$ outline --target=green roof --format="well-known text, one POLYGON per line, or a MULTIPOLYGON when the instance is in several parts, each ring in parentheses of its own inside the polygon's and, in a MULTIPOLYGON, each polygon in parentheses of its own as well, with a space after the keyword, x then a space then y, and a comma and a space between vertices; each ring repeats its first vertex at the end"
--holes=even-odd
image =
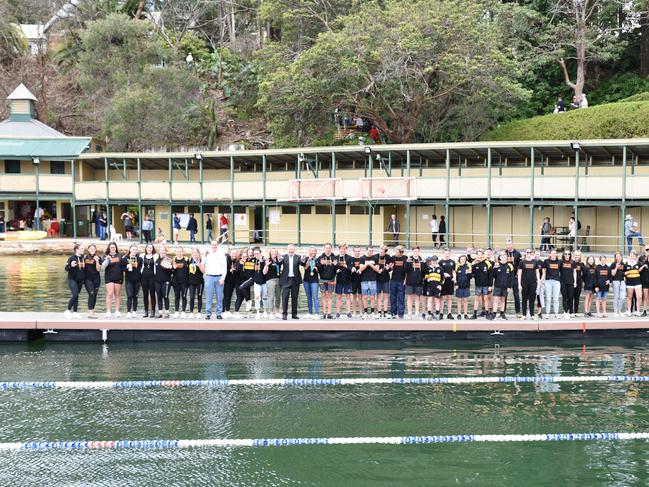
POLYGON ((66 160, 75 159, 89 147, 91 139, 84 137, 21 138, 4 137, 0 136, 0 159, 31 159, 35 157, 41 158, 47 160, 66 160))

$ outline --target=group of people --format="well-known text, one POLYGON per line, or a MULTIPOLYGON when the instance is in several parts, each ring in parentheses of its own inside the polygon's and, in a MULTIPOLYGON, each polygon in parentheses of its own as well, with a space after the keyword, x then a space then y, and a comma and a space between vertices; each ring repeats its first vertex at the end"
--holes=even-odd
MULTIPOLYGON (((581 93, 580 97, 573 95, 572 100, 570 104, 570 108, 573 109, 588 108, 589 105, 587 97, 585 93, 581 93)), ((558 97, 553 113, 563 113, 567 111, 566 103, 562 96, 558 97)))
POLYGON ((111 241, 101 257, 95 245, 76 244, 65 265, 71 295, 65 317, 78 317, 79 297, 84 287, 88 295, 88 317, 96 317, 95 308, 103 271, 106 291, 106 318, 120 317, 121 287, 126 286, 127 318, 137 317, 139 295, 142 290, 144 318, 212 318, 213 310, 217 320, 226 317, 289 318, 298 319, 298 293, 304 288, 308 310, 307 319, 335 319, 341 317, 367 319, 383 318, 430 319, 507 319, 508 300, 513 302, 516 316, 523 319, 573 317, 579 313, 581 294, 585 296, 583 312, 584 317, 607 317, 607 293, 613 292, 613 311, 615 316, 646 315, 649 304, 649 245, 641 258, 632 250, 626 259, 618 252, 609 264, 607 256, 584 258, 579 251, 566 250, 559 256, 554 248, 544 257, 539 249, 527 249, 522 253, 514 248, 511 240, 507 240, 505 249, 468 249, 454 259, 446 247, 440 256, 423 257, 417 246, 407 256, 403 246, 396 246, 393 253, 384 245, 376 253, 372 246, 348 248, 346 244, 339 245, 337 251, 327 242, 321 251, 311 246, 305 255, 298 255, 294 245, 289 245, 285 256, 273 247, 265 255, 259 247, 225 250, 214 240, 204 253, 195 248, 187 253, 183 247, 147 244, 142 249, 134 242, 124 254, 120 253, 116 243, 111 241), (173 289, 173 316, 170 310, 170 296, 173 289), (473 311, 469 315, 469 302, 473 295, 473 311))

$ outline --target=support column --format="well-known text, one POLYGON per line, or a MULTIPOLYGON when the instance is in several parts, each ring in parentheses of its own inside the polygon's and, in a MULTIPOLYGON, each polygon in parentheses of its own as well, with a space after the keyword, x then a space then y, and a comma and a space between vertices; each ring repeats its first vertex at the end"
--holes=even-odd
MULTIPOLYGON (((138 156, 137 161, 137 174, 138 196, 138 210, 140 231, 139 234, 139 240, 141 244, 143 240, 143 236, 142 225, 145 219, 142 213, 142 209, 141 186, 141 160, 138 156)), ((153 236, 155 235, 155 223, 154 225, 153 236)))
MULTIPOLYGON (((77 227, 76 208, 75 185, 76 187, 75 178, 76 177, 75 170, 75 161, 71 159, 71 166, 72 188, 72 193, 71 206, 73 225, 73 238, 76 239, 77 237, 77 227)), ((60 213, 59 218, 60 220, 60 213)))
POLYGON ((449 235, 449 230, 450 226, 449 217, 450 186, 450 149, 446 149, 446 185, 445 208, 445 220, 446 226, 445 236, 446 246, 450 248, 449 235))
POLYGON ((172 159, 168 157, 168 201, 170 232, 170 240, 173 241, 173 217, 172 196, 172 184, 173 176, 172 163, 172 159))
MULTIPOLYGON (((623 155, 622 162, 623 160, 622 193, 622 198, 620 210, 621 210, 621 225, 620 234, 621 244, 620 249, 626 249, 625 228, 626 200, 627 184, 627 148, 626 144, 623 148, 623 155)), ((624 250, 621 251, 624 253, 624 250)))
MULTIPOLYGON (((332 245, 336 246, 336 222, 337 218, 336 209, 336 199, 332 199, 332 245)), ((336 153, 332 151, 331 158, 331 165, 330 174, 332 178, 336 178, 336 153)), ((334 193, 334 197, 336 196, 334 193)), ((335 185, 334 190, 335 192, 335 185)))
POLYGON ((530 186, 530 249, 534 249, 534 206, 535 184, 535 151, 533 147, 530 150, 531 171, 530 186))
MULTIPOLYGON (((406 244, 407 248, 411 248, 411 205, 410 201, 407 201, 406 206, 406 244)), ((407 177, 410 177, 411 157, 410 150, 406 150, 406 161, 407 177)), ((417 244, 418 239, 416 234, 415 237, 415 241, 417 244)), ((390 174, 391 172, 391 158, 390 160, 390 174)))
MULTIPOLYGON (((234 198, 234 157, 230 155, 230 205, 231 215, 229 229, 229 238, 234 246, 236 243, 236 232, 235 221, 234 198)), ((220 225, 218 221, 215 222, 217 226, 220 235, 220 225)), ((214 231, 215 221, 213 217, 213 233, 214 231)))
POLYGON ((34 215, 35 215, 34 221, 35 227, 37 231, 41 229, 41 222, 40 220, 42 216, 40 212, 40 161, 36 162, 33 159, 33 163, 35 167, 35 188, 36 206, 34 215))
POLYGON ((578 244, 579 232, 578 225, 579 217, 578 213, 579 209, 579 177, 580 155, 580 150, 575 150, 575 184, 574 207, 575 221, 573 225, 575 230, 575 238, 573 246, 573 252, 577 250, 578 244))
MULTIPOLYGON (((372 245, 373 221, 373 214, 374 214, 372 202, 372 183, 370 178, 369 186, 368 212, 369 220, 369 234, 368 245, 372 245)), ((372 178, 373 166, 372 154, 371 152, 367 154, 366 163, 366 168, 368 168, 368 177, 372 178)))
MULTIPOLYGON (((106 191, 105 199, 106 209, 107 229, 107 233, 110 233, 110 228, 112 224, 112 217, 109 205, 109 178, 108 159, 104 157, 105 181, 105 193, 106 191)), ((107 240, 110 240, 109 236, 107 240)))
POLYGON ((301 206, 298 202, 296 209, 297 217, 297 247, 301 247, 302 243, 301 236, 301 206))
POLYGON ((199 175, 200 197, 200 223, 201 227, 200 236, 201 243, 205 243, 205 236, 204 201, 204 189, 203 185, 204 177, 204 171, 203 160, 202 156, 199 160, 199 175))
POLYGON ((491 248, 493 245, 492 230, 491 232, 492 225, 491 202, 492 171, 492 151, 489 147, 487 153, 488 182, 487 187, 486 220, 487 246, 491 248))
POLYGON ((267 205, 266 201, 267 189, 267 172, 266 156, 262 154, 262 170, 263 188, 262 211, 262 242, 265 246, 267 244, 266 221, 267 205))

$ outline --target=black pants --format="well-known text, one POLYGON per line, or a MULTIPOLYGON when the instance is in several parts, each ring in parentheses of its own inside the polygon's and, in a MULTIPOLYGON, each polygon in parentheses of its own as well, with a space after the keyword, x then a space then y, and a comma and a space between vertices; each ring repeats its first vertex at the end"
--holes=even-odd
POLYGON ((244 300, 250 301, 251 295, 251 288, 246 286, 243 290, 238 286, 236 286, 236 293, 235 312, 238 312, 244 300))
POLYGON ((541 239, 541 243, 540 250, 543 251, 549 251, 550 249, 550 236, 543 235, 541 239))
POLYGON ((226 280, 224 283, 223 306, 223 311, 230 311, 232 297, 234 293, 235 289, 235 284, 226 280))
POLYGON ((156 307, 156 293, 154 279, 153 275, 148 276, 146 275, 142 275, 141 285, 142 287, 145 311, 149 311, 154 312, 156 307))
POLYGON ((83 286, 83 281, 77 281, 72 279, 68 279, 68 285, 71 292, 71 297, 68 303, 67 310, 74 311, 72 312, 77 312, 78 308, 79 295, 83 286))
POLYGON ((155 291, 157 299, 158 310, 160 311, 164 310, 169 311, 169 303, 170 281, 155 281, 155 291))
POLYGON ((573 309, 574 301, 574 284, 561 282, 561 289, 562 301, 564 313, 574 313, 574 307, 573 309))
POLYGON ((98 276, 97 279, 86 279, 84 282, 86 290, 88 294, 88 310, 91 311, 95 309, 97 299, 97 295, 100 285, 100 279, 98 276))
POLYGON ((288 311, 289 295, 291 299, 292 316, 295 317, 297 316, 297 305, 298 301, 299 285, 294 278, 288 278, 288 282, 282 287, 282 308, 283 316, 287 316, 288 311))
POLYGON ((529 315, 532 316, 535 314, 535 306, 537 282, 533 281, 531 282, 522 282, 522 313, 524 317, 527 313, 529 308, 529 315))
POLYGON ((151 230, 144 230, 142 231, 145 241, 145 243, 149 243, 152 242, 152 237, 151 230))
POLYGON ((434 247, 438 246, 437 245, 437 241, 438 233, 432 233, 432 242, 434 247))
MULTIPOLYGON (((515 278, 512 287, 512 293, 514 300, 515 312, 517 315, 520 314, 521 310, 521 304, 517 278, 515 278)), ((508 295, 505 300, 505 310, 507 310, 507 302, 509 294, 508 295)))
POLYGON ((575 289, 574 287, 573 306, 573 312, 578 314, 580 298, 582 290, 582 285, 578 284, 578 285, 575 289))
POLYGON ((140 281, 134 281, 126 280, 127 305, 127 312, 137 311, 137 306, 138 296, 140 289, 141 285, 140 281))
POLYGON ((173 282, 172 285, 174 292, 174 304, 176 312, 181 311, 179 307, 182 299, 182 309, 183 313, 186 309, 187 303, 187 288, 186 284, 173 282))
POLYGON ((196 300, 197 308, 197 312, 201 314, 202 308, 202 299, 204 284, 189 284, 190 306, 190 312, 192 313, 194 312, 195 298, 196 300))

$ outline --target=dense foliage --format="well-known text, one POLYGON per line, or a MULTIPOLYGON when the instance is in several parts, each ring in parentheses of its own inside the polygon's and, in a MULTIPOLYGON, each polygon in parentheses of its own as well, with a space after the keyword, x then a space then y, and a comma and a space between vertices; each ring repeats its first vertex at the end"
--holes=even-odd
POLYGON ((334 111, 359 116, 378 129, 382 141, 392 143, 538 137, 564 129, 564 124, 576 124, 561 139, 581 130, 596 130, 597 134, 645 134, 642 123, 631 120, 644 109, 609 104, 649 90, 649 0, 213 0, 201 2, 187 0, 0 0, 0 94, 7 94, 23 81, 39 99, 38 118, 66 133, 105 137, 109 149, 134 150, 239 144, 250 147, 352 143, 334 124, 334 111), (552 112, 559 95, 567 100, 587 92, 591 107, 588 112, 535 118, 525 122, 510 122, 552 112), (48 24, 48 48, 33 56, 16 24, 48 24))

